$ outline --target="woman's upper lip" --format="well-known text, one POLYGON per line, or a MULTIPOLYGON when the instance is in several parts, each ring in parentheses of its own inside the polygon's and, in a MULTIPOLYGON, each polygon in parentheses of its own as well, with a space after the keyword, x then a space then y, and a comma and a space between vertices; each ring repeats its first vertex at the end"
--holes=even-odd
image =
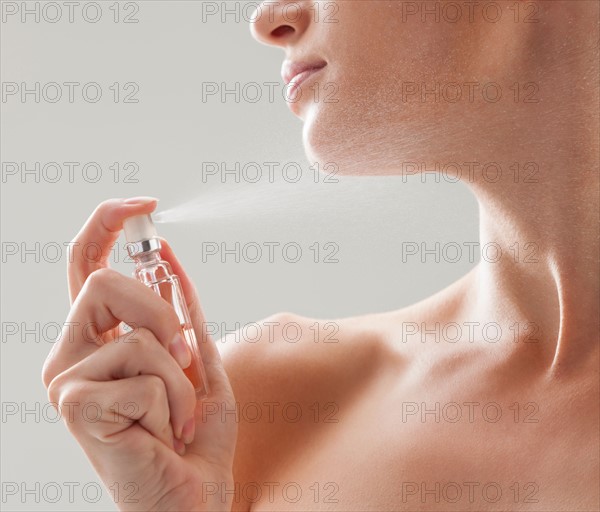
POLYGON ((318 70, 326 66, 328 64, 324 61, 302 62, 294 62, 286 59, 283 63, 281 73, 284 82, 286 86, 291 82, 294 77, 306 71, 314 70, 318 70))

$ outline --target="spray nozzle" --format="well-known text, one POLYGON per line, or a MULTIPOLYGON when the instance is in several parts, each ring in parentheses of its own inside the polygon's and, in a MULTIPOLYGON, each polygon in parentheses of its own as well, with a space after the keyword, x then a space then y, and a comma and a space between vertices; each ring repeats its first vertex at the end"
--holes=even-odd
POLYGON ((158 235, 150 214, 145 214, 143 215, 138 215, 130 217, 124 220, 123 227, 126 240, 129 243, 134 243, 154 238, 158 235))
POLYGON ((123 226, 124 232, 127 243, 126 247, 129 255, 133 258, 140 254, 162 249, 160 241, 157 237, 157 233, 150 214, 131 216, 123 221, 123 226))

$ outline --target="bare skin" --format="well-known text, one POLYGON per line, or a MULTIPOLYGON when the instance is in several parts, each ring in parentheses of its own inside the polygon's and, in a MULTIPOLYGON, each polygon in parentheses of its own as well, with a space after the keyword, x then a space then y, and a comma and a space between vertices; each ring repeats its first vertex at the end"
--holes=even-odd
POLYGON ((282 48, 291 61, 320 57, 329 64, 302 86, 320 86, 330 80, 340 84, 338 104, 306 100, 291 108, 303 119, 308 154, 320 162, 335 161, 346 174, 401 173, 401 161, 426 162, 429 170, 438 162, 499 162, 505 173, 495 182, 476 172, 467 181, 480 203, 480 245, 500 248, 457 283, 421 303, 399 311, 338 321, 337 344, 313 343, 312 319, 279 318, 280 323, 297 321, 304 327, 302 343, 290 344, 275 336, 275 343, 233 348, 224 358, 238 401, 303 403, 303 421, 296 425, 284 420, 252 424, 242 414, 236 456, 236 481, 299 482, 303 500, 275 492, 273 501, 266 491, 255 503, 241 495, 238 510, 597 510, 599 506, 599 370, 598 115, 598 8, 597 2, 521 2, 521 13, 536 11, 539 23, 521 24, 509 15, 518 3, 504 1, 502 22, 445 23, 423 22, 418 14, 403 21, 400 2, 338 2, 338 25, 292 21, 281 11, 272 18, 262 16, 252 29, 261 42, 282 48), (537 84, 540 99, 538 103, 502 102, 402 102, 401 87, 390 85, 402 79, 431 86, 436 82, 507 81, 537 84), (511 162, 536 162, 536 176, 530 183, 506 174, 511 162), (311 405, 335 402, 337 423, 316 422, 311 405))
POLYGON ((504 329, 502 339, 490 343, 475 329, 470 337, 466 322, 473 322, 464 298, 473 288, 474 273, 448 289, 418 305, 396 312, 333 321, 340 328, 333 338, 339 342, 326 344, 325 337, 333 332, 325 321, 283 314, 266 320, 283 327, 296 321, 305 333, 300 342, 288 343, 280 331, 224 358, 240 407, 235 479, 240 485, 233 510, 596 510, 598 503, 598 349, 592 350, 574 373, 557 375, 550 370, 551 360, 542 352, 551 341, 542 334, 504 329), (462 326, 464 336, 454 342, 454 331, 436 331, 436 322, 443 326, 454 322, 462 326), (256 423, 255 405, 273 403, 271 417, 267 405, 261 405, 262 419, 256 423), (319 343, 314 343, 315 321, 323 327, 319 343), (420 328, 424 322, 430 332, 423 343, 420 328), (259 483, 262 494, 258 500, 252 482, 259 483), (302 499, 296 503, 297 489, 302 490, 302 499))
MULTIPOLYGON (((327 63, 301 85, 325 89, 327 81, 338 85, 338 102, 312 101, 309 97, 290 106, 304 122, 304 140, 308 156, 319 163, 336 162, 344 174, 401 174, 404 162, 424 162, 429 170, 441 162, 497 162, 505 172, 515 163, 535 162, 534 181, 524 181, 506 172, 493 181, 478 168, 466 180, 480 203, 480 247, 493 246, 474 270, 453 285, 421 303, 396 311, 331 321, 280 314, 262 321, 260 340, 232 336, 216 342, 205 335, 199 296, 169 248, 164 254, 182 280, 214 393, 207 402, 197 404, 182 371, 190 356, 170 344, 178 323, 157 297, 139 283, 106 269, 107 259, 92 263, 76 256, 69 268, 70 321, 94 322, 101 328, 92 341, 76 328, 74 341, 62 336, 46 363, 43 378, 51 400, 60 404, 93 400, 104 403, 106 416, 100 424, 74 420, 68 425, 106 484, 135 481, 139 486, 137 503, 116 503, 121 510, 481 510, 590 511, 599 509, 599 242, 597 217, 599 184, 598 3, 584 0, 519 3, 536 5, 538 23, 515 22, 515 2, 500 2, 505 16, 493 25, 479 16, 466 23, 429 22, 400 10, 408 2, 326 2, 337 6, 337 23, 324 24, 306 15, 290 22, 281 3, 251 26, 260 42, 281 47, 290 61, 327 63), (425 83, 499 82, 510 100, 461 102, 420 100, 404 102, 398 82, 425 83), (138 344, 120 343, 127 334, 113 329, 121 320, 143 326, 138 344), (510 96, 514 82, 522 94, 534 82, 539 102, 525 103, 510 96), (111 403, 137 402, 137 413, 115 420, 111 403)), ((99 243, 107 256, 126 216, 154 211, 154 200, 113 200, 100 205, 75 240, 99 243)), ((313 2, 295 2, 308 13, 313 2)))

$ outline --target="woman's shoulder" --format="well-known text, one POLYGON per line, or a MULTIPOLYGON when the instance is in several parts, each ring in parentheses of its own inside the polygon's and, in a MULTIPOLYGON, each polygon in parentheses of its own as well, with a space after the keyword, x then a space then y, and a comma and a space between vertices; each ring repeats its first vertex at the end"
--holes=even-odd
MULTIPOLYGON (((331 382, 334 375, 338 378, 360 362, 378 358, 382 349, 382 327, 375 314, 356 317, 324 319, 311 318, 288 312, 281 312, 246 326, 234 333, 223 337, 218 343, 226 370, 236 390, 245 396, 273 397, 280 393, 287 393, 287 388, 292 388, 300 381, 310 380, 316 383, 321 381, 328 386, 336 385, 331 382)), ((311 387, 305 381, 303 388, 311 387)))
POLYGON ((239 430, 234 471, 237 482, 267 481, 298 456, 299 446, 308 447, 331 435, 332 431, 350 420, 356 407, 370 392, 396 380, 402 371, 406 371, 415 355, 414 344, 402 344, 400 338, 402 326, 421 322, 423 318, 444 315, 451 299, 435 296, 426 301, 399 310, 341 318, 318 319, 287 312, 278 313, 222 338, 219 343, 224 365, 234 389, 239 430))
POLYGON ((299 370, 312 367, 312 374, 331 365, 341 367, 351 359, 368 355, 371 360, 384 348, 382 344, 385 328, 383 321, 387 314, 375 314, 331 319, 313 318, 287 312, 281 312, 254 323, 248 324, 236 332, 225 336, 218 343, 225 366, 231 378, 235 379, 237 375, 243 375, 247 378, 253 374, 258 380, 261 376, 279 377, 289 379, 293 376, 300 378, 299 370))
POLYGON ((414 344, 405 343, 404 336, 430 322, 451 322, 457 310, 463 307, 467 296, 470 276, 460 280, 429 298, 397 310, 330 319, 312 318, 289 312, 281 312, 246 326, 236 332, 222 338, 219 344, 225 367, 236 391, 242 396, 269 396, 314 390, 315 386, 322 385, 327 388, 344 387, 349 379, 355 379, 360 376, 367 377, 374 369, 390 364, 402 364, 397 360, 411 357, 410 351, 414 344))
POLYGON ((352 407, 356 397, 373 379, 386 360, 378 321, 371 322, 368 316, 337 319, 319 319, 283 312, 264 319, 245 329, 245 335, 234 333, 219 341, 223 362, 234 391, 239 430, 234 475, 237 482, 266 481, 296 456, 298 447, 309 446, 323 434, 331 431, 352 407))

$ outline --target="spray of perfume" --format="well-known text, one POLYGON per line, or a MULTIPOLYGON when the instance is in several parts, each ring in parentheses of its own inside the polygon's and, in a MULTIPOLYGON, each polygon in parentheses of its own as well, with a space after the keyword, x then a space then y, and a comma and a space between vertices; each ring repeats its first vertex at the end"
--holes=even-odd
POLYGON ((197 398, 202 399, 208 395, 209 389, 196 337, 178 276, 173 273, 169 263, 161 259, 160 253, 161 245, 157 233, 150 215, 140 215, 127 218, 124 222, 124 230, 129 256, 134 260, 136 267, 133 276, 144 284, 152 289, 173 306, 181 324, 182 333, 192 355, 192 363, 183 371, 194 386, 197 398))

